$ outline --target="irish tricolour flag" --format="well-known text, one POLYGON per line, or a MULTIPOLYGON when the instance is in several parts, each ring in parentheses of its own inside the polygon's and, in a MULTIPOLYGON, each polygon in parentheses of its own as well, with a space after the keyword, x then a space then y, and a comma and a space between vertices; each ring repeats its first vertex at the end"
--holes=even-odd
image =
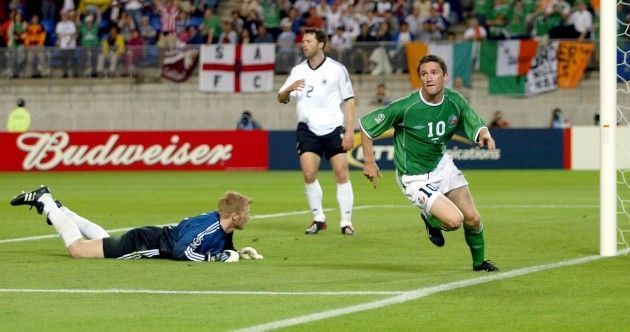
POLYGON ((411 81, 414 87, 420 87, 420 82, 419 77, 416 71, 417 64, 419 59, 428 54, 433 54, 441 57, 445 62, 449 76, 447 83, 448 87, 452 87, 455 79, 459 79, 463 80, 465 86, 471 86, 471 81, 472 59, 471 54, 472 42, 442 43, 435 43, 427 44, 419 42, 414 42, 405 44, 409 72, 411 81))
POLYGON ((525 76, 530 68, 532 58, 536 55, 537 43, 535 40, 507 40, 505 41, 489 41, 482 43, 480 56, 481 60, 480 67, 480 72, 492 77, 511 76, 525 76))

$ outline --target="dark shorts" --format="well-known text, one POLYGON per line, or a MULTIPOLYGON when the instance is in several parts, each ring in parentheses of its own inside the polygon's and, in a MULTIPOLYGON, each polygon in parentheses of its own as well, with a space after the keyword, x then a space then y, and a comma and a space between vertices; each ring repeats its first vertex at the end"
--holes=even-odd
POLYGON ((171 250, 172 246, 165 228, 149 226, 132 229, 119 237, 103 238, 103 250, 105 258, 137 259, 142 258, 171 258, 171 250))
POLYGON ((300 122, 298 125, 296 133, 297 139, 297 153, 300 155, 305 152, 311 152, 316 154, 321 157, 323 156, 328 160, 334 156, 341 153, 345 153, 342 144, 344 129, 342 126, 336 128, 330 133, 322 136, 318 136, 309 129, 307 124, 300 122))

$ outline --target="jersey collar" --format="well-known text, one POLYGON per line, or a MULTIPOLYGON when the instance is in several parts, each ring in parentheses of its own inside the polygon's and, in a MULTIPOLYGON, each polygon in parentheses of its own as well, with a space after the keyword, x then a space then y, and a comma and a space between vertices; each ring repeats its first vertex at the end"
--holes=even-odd
POLYGON ((422 94, 421 92, 422 88, 421 87, 418 91, 418 93, 422 101, 426 104, 430 106, 438 106, 442 104, 444 100, 444 93, 441 100, 437 103, 433 103, 429 102, 424 99, 422 94))
POLYGON ((306 60, 308 67, 314 71, 321 67, 325 62, 327 58, 327 56, 324 56, 324 58, 322 62, 316 67, 315 68, 311 67, 311 65, 308 59, 306 60))

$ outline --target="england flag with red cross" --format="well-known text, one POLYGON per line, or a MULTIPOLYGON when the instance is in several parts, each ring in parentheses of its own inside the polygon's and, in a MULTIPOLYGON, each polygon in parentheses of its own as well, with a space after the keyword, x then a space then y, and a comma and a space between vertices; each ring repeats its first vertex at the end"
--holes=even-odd
POLYGON ((201 46, 201 58, 199 86, 201 91, 212 92, 258 92, 273 91, 273 80, 275 56, 275 44, 212 44, 201 46))

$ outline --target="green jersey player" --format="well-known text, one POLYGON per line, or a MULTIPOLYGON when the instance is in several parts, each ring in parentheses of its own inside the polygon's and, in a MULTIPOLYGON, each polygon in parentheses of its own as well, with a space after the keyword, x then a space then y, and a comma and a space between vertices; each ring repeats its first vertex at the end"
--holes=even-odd
POLYGON ((374 158, 372 140, 392 127, 396 130, 393 137, 397 180, 403 192, 414 205, 420 208, 421 216, 425 223, 431 242, 440 247, 445 243, 441 230, 452 231, 464 226, 466 243, 469 245, 473 261, 473 271, 498 271, 497 267, 485 259, 485 246, 482 223, 468 187, 468 182, 454 164, 451 157, 445 153, 448 140, 458 131, 463 132, 470 139, 491 150, 495 150, 495 143, 483 121, 460 94, 444 86, 448 78, 447 67, 442 59, 434 55, 428 55, 420 59, 417 69, 422 85, 421 89, 384 107, 378 109, 362 117, 360 121, 364 162, 364 175, 376 186, 378 177, 382 176, 374 158))

